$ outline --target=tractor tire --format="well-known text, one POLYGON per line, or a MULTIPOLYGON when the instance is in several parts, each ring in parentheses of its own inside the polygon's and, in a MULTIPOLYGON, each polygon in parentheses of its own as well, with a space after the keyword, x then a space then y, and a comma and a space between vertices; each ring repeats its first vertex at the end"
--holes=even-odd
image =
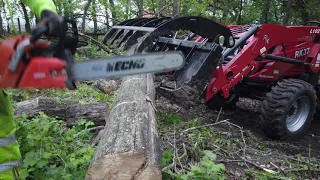
POLYGON ((226 99, 218 94, 217 94, 211 98, 206 104, 206 105, 209 109, 216 110, 220 110, 221 106, 222 108, 222 110, 232 110, 236 108, 237 103, 239 100, 239 96, 235 94, 230 94, 230 97, 227 99, 226 99))
POLYGON ((312 120, 315 113, 317 104, 316 100, 317 100, 316 92, 313 86, 309 83, 305 81, 297 79, 285 79, 277 83, 267 95, 265 100, 261 103, 261 113, 260 117, 263 129, 267 136, 275 140, 294 139, 301 137, 305 132, 308 128, 312 120))

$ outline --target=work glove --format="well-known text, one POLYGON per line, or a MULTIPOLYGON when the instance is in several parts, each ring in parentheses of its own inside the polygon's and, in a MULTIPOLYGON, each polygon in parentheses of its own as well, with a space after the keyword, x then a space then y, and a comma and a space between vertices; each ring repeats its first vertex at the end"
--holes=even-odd
POLYGON ((49 31, 47 32, 49 33, 43 35, 47 36, 54 37, 59 37, 62 35, 63 31, 63 18, 54 12, 49 10, 43 10, 41 14, 41 18, 39 23, 36 26, 36 30, 41 27, 47 26, 49 31))

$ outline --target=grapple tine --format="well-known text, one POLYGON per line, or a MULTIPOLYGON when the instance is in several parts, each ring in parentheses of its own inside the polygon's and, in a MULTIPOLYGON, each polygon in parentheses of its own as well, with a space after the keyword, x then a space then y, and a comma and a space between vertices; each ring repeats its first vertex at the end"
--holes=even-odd
MULTIPOLYGON (((115 40, 118 39, 122 32, 123 34, 124 30, 122 29, 118 29, 112 36, 111 38, 107 40, 106 45, 109 46, 114 43, 115 40)), ((136 23, 140 21, 146 19, 144 18, 136 18, 138 19, 134 19, 134 20, 129 22, 124 25, 126 26, 131 26, 136 23)))
MULTIPOLYGON (((111 38, 113 34, 117 31, 117 29, 111 28, 110 28, 105 35, 103 39, 103 44, 106 44, 107 40, 111 38)), ((136 19, 136 18, 132 19, 131 19, 123 21, 116 25, 119 25, 117 26, 125 25, 130 22, 136 19)))
MULTIPOLYGON (((128 39, 124 45, 124 49, 126 50, 136 43, 137 43, 137 39, 145 34, 145 32, 143 31, 135 31, 128 39)), ((156 27, 169 20, 170 19, 172 18, 170 17, 165 17, 161 18, 155 19, 145 24, 143 27, 156 27)))
MULTIPOLYGON (((127 38, 132 34, 138 30, 131 30, 127 29, 123 31, 125 32, 121 34, 121 36, 114 42, 116 43, 115 48, 119 48, 124 41, 126 41, 127 38)), ((131 26, 142 26, 148 22, 156 18, 147 18, 145 19, 141 19, 143 20, 136 22, 138 23, 136 23, 131 26)))

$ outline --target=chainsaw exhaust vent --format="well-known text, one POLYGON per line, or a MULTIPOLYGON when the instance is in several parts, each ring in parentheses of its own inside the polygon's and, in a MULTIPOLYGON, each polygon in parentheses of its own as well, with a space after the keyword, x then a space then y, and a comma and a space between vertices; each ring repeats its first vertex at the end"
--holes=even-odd
POLYGON ((164 74, 157 74, 157 76, 161 76, 164 80, 160 87, 172 91, 180 89, 183 85, 187 83, 202 92, 206 84, 210 81, 212 72, 217 66, 224 49, 233 47, 235 41, 230 30, 226 27, 212 20, 200 17, 188 16, 190 17, 181 17, 173 18, 169 17, 153 18, 137 18, 124 21, 111 28, 104 37, 103 43, 111 48, 116 49, 123 48, 124 52, 138 43, 138 45, 135 50, 136 53, 148 52, 171 51, 180 51, 186 56, 186 64, 182 69, 164 74))

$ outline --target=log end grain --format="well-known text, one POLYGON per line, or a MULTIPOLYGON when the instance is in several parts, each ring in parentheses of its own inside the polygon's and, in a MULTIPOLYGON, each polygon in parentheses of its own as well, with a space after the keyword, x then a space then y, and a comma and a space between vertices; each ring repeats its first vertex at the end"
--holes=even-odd
POLYGON ((150 164, 147 158, 143 153, 134 152, 130 151, 132 152, 128 152, 113 154, 105 155, 92 163, 87 173, 86 180, 106 180, 104 179, 112 180, 119 180, 117 179, 125 180, 138 179, 145 180, 143 179, 161 180, 161 170, 154 164, 150 164))

